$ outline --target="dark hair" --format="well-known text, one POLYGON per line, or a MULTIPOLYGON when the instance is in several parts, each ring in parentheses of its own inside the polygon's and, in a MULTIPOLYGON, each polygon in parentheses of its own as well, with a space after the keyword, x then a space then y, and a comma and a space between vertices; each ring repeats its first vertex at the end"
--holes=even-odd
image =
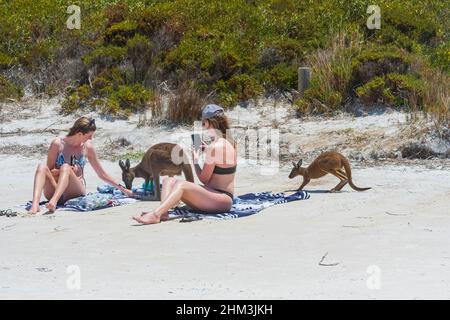
POLYGON ((96 131, 95 119, 91 119, 87 117, 82 117, 77 120, 76 120, 74 124, 67 135, 68 136, 72 136, 80 132, 86 135, 89 131, 90 132, 96 131))

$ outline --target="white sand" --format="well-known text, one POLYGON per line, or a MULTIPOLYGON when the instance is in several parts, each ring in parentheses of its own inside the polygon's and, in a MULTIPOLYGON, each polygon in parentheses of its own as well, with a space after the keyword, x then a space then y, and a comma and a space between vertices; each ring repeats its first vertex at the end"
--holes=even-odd
MULTIPOLYGON (((448 158, 433 166, 426 160, 417 165, 400 160, 398 166, 363 167, 352 160, 354 181, 360 187, 372 186, 372 190, 359 193, 346 187, 338 194, 311 193, 312 199, 274 206, 250 217, 227 221, 199 221, 188 223, 173 221, 151 226, 136 226, 129 216, 157 206, 156 202, 144 202, 87 213, 57 211, 54 215, 10 218, 0 217, 0 298, 89 299, 99 298, 142 299, 309 299, 363 299, 415 299, 450 299, 450 166, 448 158), (73 280, 76 270, 80 271, 80 289, 73 280)), ((336 119, 299 121, 284 107, 274 112, 269 103, 252 108, 237 108, 229 113, 233 124, 242 127, 269 127, 278 122, 281 135, 280 140, 296 158, 299 153, 306 154, 305 165, 312 153, 325 149, 337 149, 348 155, 352 150, 366 154, 374 150, 393 150, 404 141, 401 133, 409 128, 403 114, 393 113, 357 118, 342 117, 336 119)), ((57 115, 58 101, 25 105, 4 105, 2 111, 1 133, 23 131, 18 134, 2 134, 0 145, 6 154, 0 154, 0 209, 12 208, 31 199, 33 175, 39 157, 25 157, 11 152, 10 146, 34 147, 39 144, 48 144, 54 133, 35 133, 36 129, 67 129, 77 116, 64 117, 57 115)), ((112 139, 126 137, 137 150, 144 150, 152 143, 177 140, 178 129, 159 127, 137 127, 139 120, 137 115, 127 121, 109 122, 96 116, 98 128, 94 144, 99 148, 112 139)), ((262 176, 259 169, 240 162, 236 182, 236 195, 254 191, 281 191, 296 188, 301 184, 300 178, 292 180, 287 179, 290 168, 284 167, 274 176, 262 176)), ((309 183, 307 190, 329 190, 338 182, 331 176, 309 183)), ((88 165, 86 172, 88 191, 94 191, 97 185, 103 184, 88 165)), ((118 164, 103 161, 105 168, 119 180, 120 172, 118 164)))
MULTIPOLYGON (((385 299, 450 299, 450 209, 450 171, 398 166, 354 169, 354 180, 359 187, 372 186, 373 190, 360 193, 345 187, 343 192, 335 194, 311 193, 312 199, 274 206, 250 217, 227 221, 199 221, 185 224, 173 221, 151 226, 135 226, 130 216, 144 209, 155 207, 156 203, 144 202, 87 213, 57 211, 55 215, 24 218, 0 218, 0 298, 89 299, 99 298, 140 299, 310 299, 372 298, 385 299), (80 290, 67 287, 67 280, 72 279, 67 267, 74 265, 80 269, 80 290), (379 282, 366 271, 370 265, 380 272, 379 282), (335 266, 319 266, 319 261, 328 252, 323 264, 339 263, 335 266)), ((31 183, 36 160, 15 156, 0 156, 3 182, 0 186, 2 209, 27 201, 31 196, 31 183)), ((255 174, 256 170, 242 166, 237 177, 236 194, 252 191, 280 191, 298 187, 299 180, 288 180, 289 168, 283 168, 278 175, 269 177, 255 174)), ((308 190, 322 190, 332 188, 336 182, 334 176, 310 183, 308 190)), ((90 167, 86 172, 89 190, 94 190, 101 182, 90 167)), ((119 178, 120 170, 116 164, 103 162, 110 173, 119 178)))

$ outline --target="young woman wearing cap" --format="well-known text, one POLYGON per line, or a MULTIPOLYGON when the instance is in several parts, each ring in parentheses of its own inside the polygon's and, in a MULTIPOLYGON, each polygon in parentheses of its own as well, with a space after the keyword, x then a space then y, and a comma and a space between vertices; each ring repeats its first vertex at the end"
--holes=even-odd
POLYGON ((195 210, 211 213, 223 213, 229 211, 233 202, 234 180, 236 170, 237 158, 236 144, 229 131, 229 123, 223 109, 219 106, 210 104, 205 107, 202 112, 202 123, 203 129, 207 130, 212 138, 213 142, 204 148, 205 156, 205 162, 202 169, 198 163, 199 157, 199 152, 193 148, 192 151, 196 174, 203 185, 199 185, 191 182, 174 178, 168 177, 163 180, 161 196, 161 203, 155 210, 148 212, 144 212, 140 215, 132 217, 133 219, 142 224, 154 224, 159 222, 168 218, 168 210, 176 206, 182 201, 195 210))
POLYGON ((80 117, 74 124, 67 135, 62 138, 56 138, 52 141, 48 152, 46 164, 39 164, 36 170, 34 181, 33 198, 31 207, 29 213, 34 214, 39 211, 39 202, 43 192, 48 201, 46 208, 51 212, 55 211, 57 204, 62 204, 69 199, 84 195, 86 194, 86 187, 84 177, 84 167, 88 159, 99 178, 118 188, 127 195, 131 196, 132 192, 118 185, 103 169, 97 157, 92 141, 94 133, 96 129, 95 120, 84 117, 80 117))

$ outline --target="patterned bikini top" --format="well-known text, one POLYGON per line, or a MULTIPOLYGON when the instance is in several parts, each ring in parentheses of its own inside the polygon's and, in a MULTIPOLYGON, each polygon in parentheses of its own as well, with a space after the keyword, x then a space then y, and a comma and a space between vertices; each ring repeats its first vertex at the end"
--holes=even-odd
POLYGON ((86 157, 83 152, 79 158, 78 158, 74 155, 72 155, 70 160, 67 162, 63 154, 65 143, 63 139, 60 139, 63 145, 63 146, 58 155, 55 164, 55 168, 58 169, 64 164, 66 163, 70 165, 74 165, 77 164, 83 169, 87 162, 86 157))

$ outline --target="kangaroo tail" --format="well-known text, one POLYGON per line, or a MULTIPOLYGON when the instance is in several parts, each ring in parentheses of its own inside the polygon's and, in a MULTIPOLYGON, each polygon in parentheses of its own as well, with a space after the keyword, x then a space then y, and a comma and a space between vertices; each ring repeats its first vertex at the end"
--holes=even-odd
POLYGON ((346 158, 342 158, 342 162, 347 176, 350 187, 357 191, 365 191, 371 189, 370 187, 364 188, 357 187, 352 181, 351 170, 349 162, 346 158))
POLYGON ((192 182, 194 182, 194 179, 191 165, 188 163, 184 163, 182 166, 182 170, 187 181, 192 182))

